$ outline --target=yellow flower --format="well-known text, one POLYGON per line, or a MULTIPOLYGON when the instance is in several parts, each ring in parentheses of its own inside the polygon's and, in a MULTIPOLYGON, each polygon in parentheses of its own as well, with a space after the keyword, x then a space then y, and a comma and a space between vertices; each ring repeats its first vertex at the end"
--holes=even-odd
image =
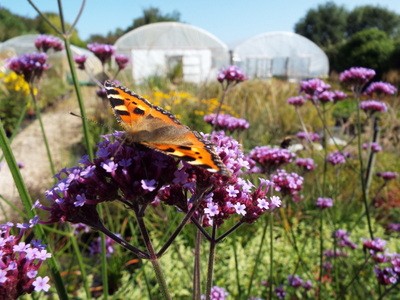
MULTIPOLYGON (((14 72, 10 72, 8 73, 0 73, 0 79, 3 81, 4 85, 8 91, 13 92, 21 93, 25 96, 29 95, 30 91, 29 90, 29 85, 23 78, 23 76, 19 75, 14 72)), ((37 93, 37 89, 36 91, 34 90, 35 95, 37 93)))

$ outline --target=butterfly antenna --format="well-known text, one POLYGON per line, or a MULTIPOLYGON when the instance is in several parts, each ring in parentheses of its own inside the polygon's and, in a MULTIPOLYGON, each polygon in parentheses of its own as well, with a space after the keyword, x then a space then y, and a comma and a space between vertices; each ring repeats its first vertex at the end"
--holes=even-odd
POLYGON ((98 125, 104 128, 106 128, 111 131, 111 132, 115 130, 114 128, 104 123, 96 121, 96 120, 90 118, 84 117, 80 115, 73 112, 69 112, 70 114, 70 115, 81 118, 82 119, 86 120, 90 122, 98 125))

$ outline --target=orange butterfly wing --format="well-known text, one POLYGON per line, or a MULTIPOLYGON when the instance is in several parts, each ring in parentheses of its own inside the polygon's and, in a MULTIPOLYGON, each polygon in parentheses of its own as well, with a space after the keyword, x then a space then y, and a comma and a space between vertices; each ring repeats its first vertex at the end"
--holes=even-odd
POLYGON ((114 111, 115 116, 122 126, 128 133, 128 139, 132 142, 139 143, 169 155, 174 156, 186 161, 191 164, 205 168, 211 172, 219 172, 223 175, 229 176, 229 172, 214 149, 212 144, 203 140, 199 134, 181 123, 175 116, 159 107, 153 105, 145 99, 134 93, 125 87, 116 85, 107 80, 104 84, 108 98, 114 111))

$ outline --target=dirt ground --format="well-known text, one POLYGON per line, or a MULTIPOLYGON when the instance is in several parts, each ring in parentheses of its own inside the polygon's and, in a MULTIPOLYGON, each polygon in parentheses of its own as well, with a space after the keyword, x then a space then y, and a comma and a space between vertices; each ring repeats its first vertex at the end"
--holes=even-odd
MULTIPOLYGON (((22 130, 14 139, 11 146, 17 162, 23 164, 23 168, 20 169, 22 176, 31 195, 43 195, 45 190, 51 187, 54 179, 50 167, 38 120, 35 120, 22 130)), ((78 104, 74 97, 56 103, 53 107, 42 114, 42 120, 44 125, 56 171, 57 172, 62 168, 70 164, 73 158, 71 155, 71 149, 82 141, 82 120, 69 114, 70 111, 79 113, 78 104)), ((19 206, 21 202, 11 174, 5 160, 2 160, 0 170, 0 196, 5 199, 19 206)), ((12 209, 0 198, 0 222, 9 221, 21 221, 16 211, 12 209)), ((87 99, 93 99, 86 103, 87 108, 96 98, 88 95, 87 99)))

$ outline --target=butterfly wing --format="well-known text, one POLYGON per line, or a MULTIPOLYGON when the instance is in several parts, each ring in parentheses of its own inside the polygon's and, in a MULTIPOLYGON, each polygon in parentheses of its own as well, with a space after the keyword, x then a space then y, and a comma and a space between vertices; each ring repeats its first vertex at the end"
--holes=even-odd
POLYGON ((153 105, 145 99, 122 86, 117 85, 107 80, 104 85, 106 89, 108 97, 117 119, 127 132, 128 139, 132 142, 140 143, 151 148, 176 157, 186 161, 191 164, 205 168, 211 172, 219 172, 224 175, 229 176, 229 172, 214 149, 212 144, 203 140, 199 134, 181 123, 175 116, 159 107, 153 105))

